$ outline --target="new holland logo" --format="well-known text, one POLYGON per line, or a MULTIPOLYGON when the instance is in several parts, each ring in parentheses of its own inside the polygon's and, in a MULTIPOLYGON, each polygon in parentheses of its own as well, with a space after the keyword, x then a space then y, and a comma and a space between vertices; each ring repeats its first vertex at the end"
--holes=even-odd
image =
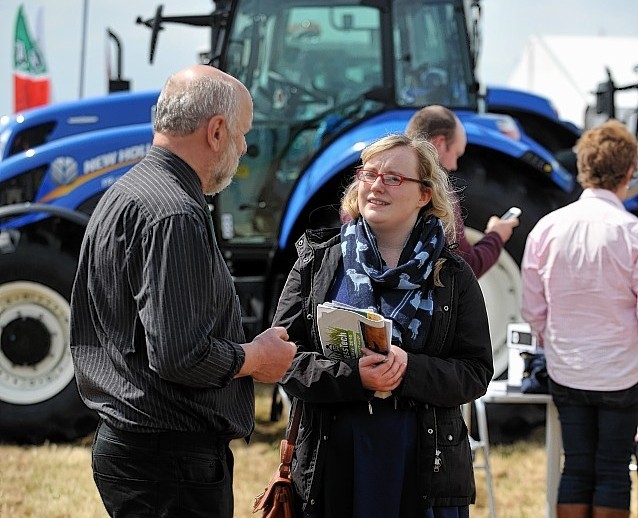
POLYGON ((73 182, 78 176, 78 163, 71 157, 63 156, 55 159, 51 166, 51 174, 52 178, 57 185, 67 185, 73 182))

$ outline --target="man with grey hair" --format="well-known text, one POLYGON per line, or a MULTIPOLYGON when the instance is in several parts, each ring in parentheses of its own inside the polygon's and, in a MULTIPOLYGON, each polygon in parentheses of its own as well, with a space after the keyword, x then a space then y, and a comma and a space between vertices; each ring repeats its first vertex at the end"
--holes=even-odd
POLYGON ((170 77, 157 100, 153 144, 145 158, 113 185, 98 203, 85 233, 72 295, 71 312, 71 348, 79 391, 85 403, 99 414, 100 420, 94 441, 92 463, 94 479, 106 509, 111 516, 233 516, 232 472, 234 459, 228 446, 231 439, 250 436, 254 425, 254 381, 277 382, 289 366, 296 350, 283 327, 270 328, 246 344, 234 285, 214 237, 212 221, 204 195, 218 193, 230 183, 246 146, 245 135, 252 126, 252 102, 249 92, 238 80, 212 67, 197 64, 170 77))

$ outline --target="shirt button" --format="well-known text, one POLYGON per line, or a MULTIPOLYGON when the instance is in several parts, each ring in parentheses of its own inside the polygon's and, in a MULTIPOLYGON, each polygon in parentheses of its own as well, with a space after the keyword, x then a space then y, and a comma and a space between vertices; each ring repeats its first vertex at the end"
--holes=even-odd
POLYGON ((448 311, 449 310, 449 306, 445 305, 446 306, 443 306, 444 311, 448 311))
POLYGON ((326 435, 324 435, 323 438, 324 441, 327 441, 328 440, 328 436, 326 435))
POLYGON ((427 430, 428 434, 433 434, 433 430, 434 429, 430 428, 427 430))
POLYGON ((312 320, 313 318, 312 314, 307 314, 306 318, 309 320, 312 320))
POLYGON ((452 441, 453 440, 453 436, 452 435, 448 435, 447 437, 448 441, 452 441))
POLYGON ((313 499, 311 499, 310 502, 311 505, 314 505, 315 504, 315 500, 313 499))

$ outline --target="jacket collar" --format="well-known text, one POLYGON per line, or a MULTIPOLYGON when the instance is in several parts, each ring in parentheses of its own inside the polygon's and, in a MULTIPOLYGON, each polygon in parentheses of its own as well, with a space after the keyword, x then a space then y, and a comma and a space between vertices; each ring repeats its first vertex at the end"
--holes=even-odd
POLYGON ((332 228, 309 229, 296 241, 295 245, 298 250, 306 246, 313 248, 318 248, 331 246, 340 239, 340 227, 334 227, 332 228))
MULTIPOLYGON (((340 227, 335 227, 331 228, 309 229, 295 242, 296 249, 300 257, 310 250, 314 249, 329 248, 340 242, 340 227)), ((441 253, 441 258, 447 259, 452 266, 461 269, 463 261, 457 253, 445 246, 441 253)))

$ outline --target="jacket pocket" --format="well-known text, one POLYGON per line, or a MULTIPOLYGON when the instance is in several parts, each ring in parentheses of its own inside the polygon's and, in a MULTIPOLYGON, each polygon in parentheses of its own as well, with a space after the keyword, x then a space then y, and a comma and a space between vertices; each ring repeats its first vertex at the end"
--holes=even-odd
POLYGON ((452 413, 442 412, 437 416, 436 445, 439 454, 435 456, 432 477, 432 497, 436 499, 457 498, 473 498, 475 490, 471 451, 468 438, 468 431, 459 411, 452 413))

